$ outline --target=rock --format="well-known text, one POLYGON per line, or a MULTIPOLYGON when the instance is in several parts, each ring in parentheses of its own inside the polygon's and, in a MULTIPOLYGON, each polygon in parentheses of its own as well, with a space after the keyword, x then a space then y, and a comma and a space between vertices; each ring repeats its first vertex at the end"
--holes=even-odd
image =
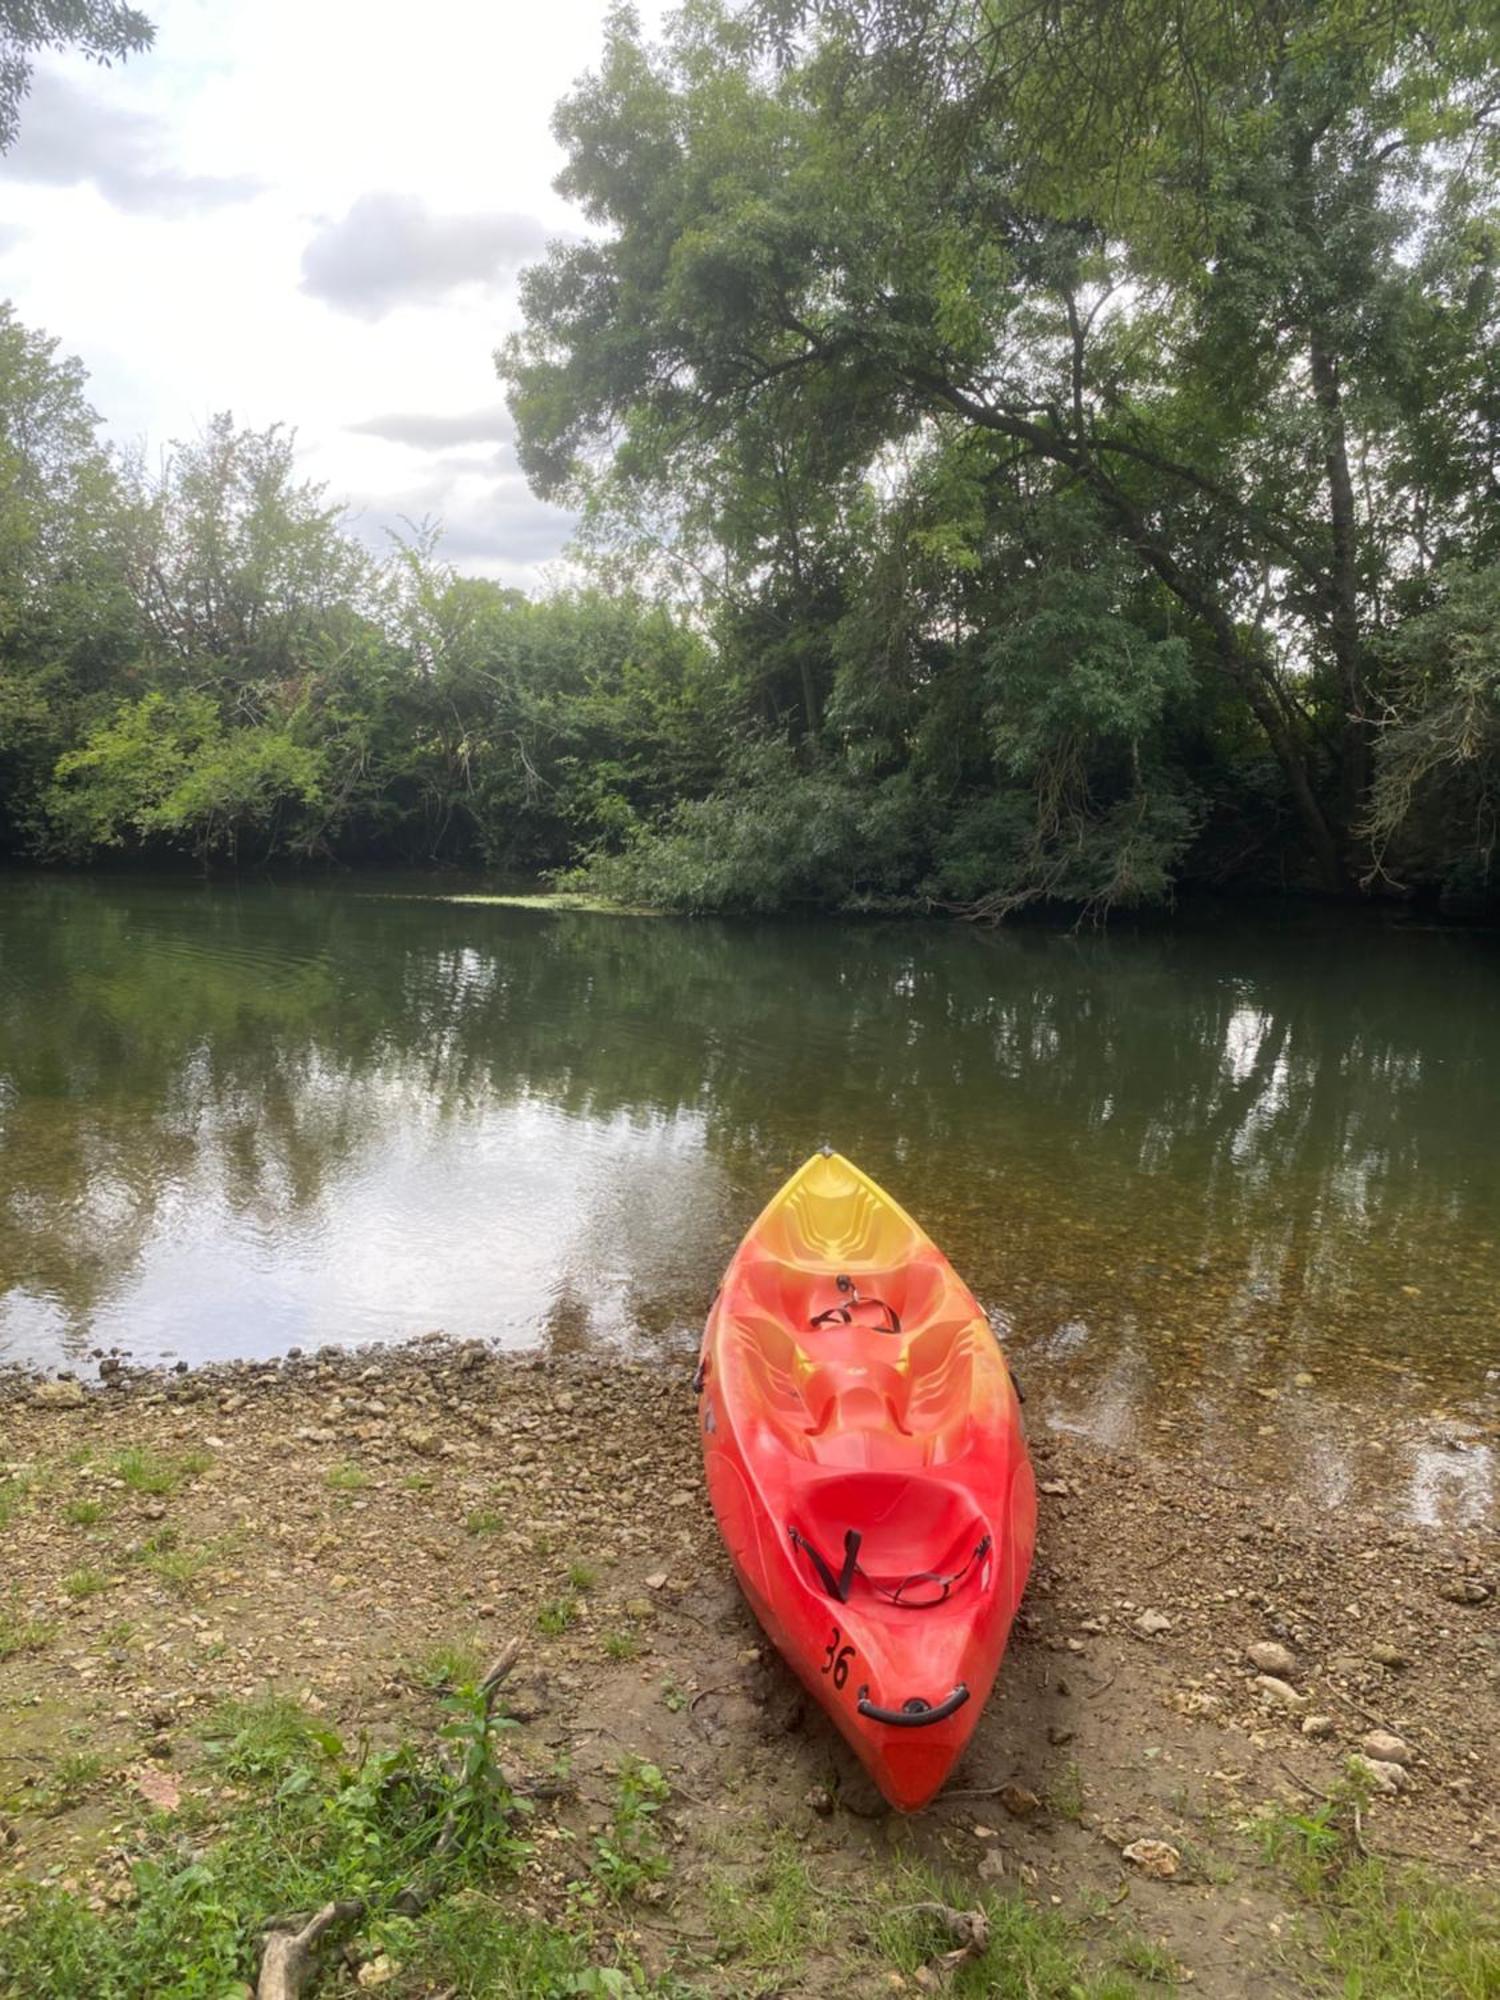
POLYGON ((1385 1795, 1399 1794, 1407 1788, 1410 1782, 1409 1774, 1400 1764, 1370 1758, 1360 1753, 1349 1758, 1350 1767, 1368 1778, 1375 1792, 1385 1795))
POLYGON ((1324 1739, 1334 1734, 1335 1728, 1334 1718, 1326 1715, 1310 1714, 1305 1716, 1301 1724, 1301 1733, 1309 1738, 1324 1739))
POLYGON ((1307 1695, 1300 1693, 1280 1678, 1265 1673, 1255 1676, 1253 1684, 1267 1700, 1284 1707, 1295 1710, 1305 1708, 1309 1699, 1307 1695))
POLYGON ((1247 1658, 1263 1674, 1285 1678, 1296 1670, 1296 1659, 1289 1647, 1274 1641, 1261 1641, 1250 1645, 1247 1650, 1247 1658))
POLYGON ((1462 1605, 1479 1605, 1488 1601, 1493 1594, 1491 1587, 1476 1578, 1450 1579, 1439 1586, 1439 1596, 1449 1602, 1462 1605))
POLYGON ((32 1401, 44 1407, 58 1409, 75 1409, 83 1407, 87 1400, 86 1392, 80 1383, 71 1379, 60 1379, 55 1381, 42 1381, 35 1384, 32 1391, 32 1401))
POLYGON ((1150 1837, 1134 1841, 1122 1849, 1122 1858, 1140 1869, 1143 1874, 1160 1879, 1169 1878, 1177 1874, 1180 1861, 1179 1851, 1167 1842, 1150 1837))
POLYGON ((1056 1479, 1040 1481, 1038 1488, 1039 1492, 1050 1497, 1067 1497, 1069 1493, 1069 1487, 1065 1480, 1056 1479))
POLYGON ((1377 1762, 1408 1766, 1413 1760, 1413 1753, 1405 1741, 1397 1735, 1383 1730, 1375 1729, 1366 1734, 1361 1743, 1361 1751, 1366 1758, 1377 1762))
POLYGON ((1148 1639, 1164 1634, 1172 1629, 1173 1620, 1159 1610, 1147 1608, 1140 1613, 1134 1621, 1134 1629, 1139 1636, 1148 1639))
POLYGON ((1012 1781, 1003 1787, 998 1795, 1001 1804, 1013 1817, 1022 1818, 1028 1817, 1039 1809, 1041 1802, 1037 1794, 1028 1788, 1012 1781))
POLYGON ((645 1577, 644 1581, 647 1588, 654 1591, 661 1591, 668 1583, 668 1572, 661 1570, 653 1572, 645 1577))
POLYGON ((1004 1852, 999 1847, 991 1846, 986 1848, 977 1865, 977 1873, 982 1880, 998 1880, 1003 1878, 1006 1872, 1004 1852))
POLYGON ((1392 1643, 1384 1641, 1378 1641, 1369 1648, 1369 1656, 1371 1660, 1392 1670, 1402 1669, 1410 1664, 1406 1655, 1392 1643))
POLYGON ((814 1785, 804 1794, 804 1804, 819 1817, 829 1817, 835 1808, 832 1796, 824 1786, 814 1785))
POLYGON ((359 1986, 366 1989, 378 1987, 386 1984, 395 1976, 396 1966, 387 1954, 381 1953, 360 1965, 356 1978, 359 1986))

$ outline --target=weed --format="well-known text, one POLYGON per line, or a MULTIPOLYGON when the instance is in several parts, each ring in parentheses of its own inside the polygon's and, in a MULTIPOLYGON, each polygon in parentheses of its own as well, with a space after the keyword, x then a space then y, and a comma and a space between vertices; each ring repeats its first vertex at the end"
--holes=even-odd
POLYGON ((0 1479, 0 1531, 8 1526, 21 1505, 32 1483, 30 1475, 19 1473, 0 1479))
POLYGON ((13 1587, 7 1599, 0 1600, 0 1661, 22 1654, 42 1650, 52 1637, 52 1627, 22 1611, 19 1588, 13 1587))
POLYGON ((101 1593, 108 1587, 109 1579, 101 1572, 88 1568, 79 1568, 63 1578, 61 1586, 66 1595, 76 1600, 82 1600, 101 1593))
POLYGON ((425 1689, 436 1692, 471 1687, 477 1684, 485 1668, 478 1648, 472 1643, 451 1640, 437 1643, 406 1661, 403 1667, 407 1677, 425 1689))
POLYGON ((1075 1759, 1069 1759, 1047 1794, 1048 1805, 1055 1816, 1075 1823, 1082 1823, 1085 1807, 1085 1796, 1080 1767, 1075 1759))
POLYGON ((536 1622, 539 1630, 544 1636, 553 1637, 558 1636, 574 1624, 579 1616, 580 1606, 577 1600, 570 1596, 559 1596, 545 1602, 538 1610, 536 1622))
POLYGON ((466 1517, 465 1526, 468 1533, 475 1535, 486 1535, 500 1532, 506 1526, 506 1516, 494 1507, 482 1507, 471 1511, 466 1517))
POLYGON ((89 1527, 96 1525, 105 1515, 106 1509, 102 1501, 95 1499, 79 1499, 68 1504, 64 1511, 65 1520, 70 1526, 89 1527))
POLYGON ((402 1485, 404 1490, 416 1493, 422 1493, 432 1490, 436 1482, 432 1474, 424 1472, 415 1472, 403 1478, 402 1485))
POLYGON ((366 1490, 372 1483, 372 1477, 366 1470, 349 1462, 345 1462, 329 1470, 325 1478, 325 1484, 332 1492, 351 1493, 366 1490))
MULTIPOLYGON (((591 1876, 606 1900, 617 1903, 661 1880, 669 1869, 656 1821, 671 1791, 658 1766, 635 1758, 626 1759, 619 1774, 616 1804, 609 1829, 597 1838, 591 1876)), ((595 1899, 592 1890, 583 1889, 580 1900, 587 1904, 595 1899)))
POLYGON ((224 1554, 229 1543, 223 1540, 187 1547, 179 1546, 174 1534, 164 1545, 146 1549, 143 1555, 144 1566, 178 1596, 194 1596, 205 1572, 224 1554))
POLYGON ((687 1705, 688 1697, 686 1693, 673 1678, 669 1676, 661 1682, 661 1696, 664 1706, 672 1713, 680 1713, 687 1705))
POLYGON ((320 1726, 303 1706, 289 1697, 269 1693, 251 1701, 224 1703, 210 1716, 202 1739, 207 1757, 232 1778, 265 1784, 293 1765, 343 1754, 338 1737, 320 1726))
POLYGON ((179 1487, 208 1468, 212 1462, 211 1455, 201 1452, 191 1452, 173 1455, 160 1454, 140 1447, 132 1447, 117 1455, 112 1464, 112 1472, 129 1490, 146 1496, 161 1497, 175 1493, 179 1487))
MULTIPOLYGON (((991 1932, 986 1949, 957 1968, 944 1992, 959 2000, 1031 2000, 1031 1996, 1067 1996, 1067 2000, 1138 2000, 1139 1989, 1131 1978, 1118 1972, 1091 1973, 1075 1924, 1057 1910, 1039 1910, 1018 1897, 996 1895, 982 1899, 991 1932)), ((941 1904, 966 1908, 974 1899, 960 1884, 949 1884, 926 1870, 914 1870, 891 1885, 892 1902, 874 1926, 875 1940, 885 1959, 912 1978, 952 1947, 949 1933, 924 1905, 941 1904)))
POLYGON ((127 1646, 134 1636, 135 1628, 130 1621, 122 1619, 113 1622, 101 1632, 99 1643, 106 1649, 120 1650, 127 1646))
POLYGON ((582 1562, 574 1561, 568 1568, 567 1577, 569 1585, 574 1591, 586 1594, 596 1586, 597 1574, 590 1566, 582 1562))
POLYGON ((96 1753, 72 1752, 59 1759, 36 1794, 37 1802, 49 1811, 64 1811, 78 1804, 95 1788, 106 1769, 105 1759, 96 1753))
POLYGON ((604 1634, 603 1643, 604 1656, 613 1661, 629 1661, 637 1658, 641 1650, 641 1643, 637 1634, 632 1631, 617 1629, 604 1634))
POLYGON ((1183 1978, 1183 1967, 1170 1951, 1156 1942, 1141 1937, 1125 1941, 1118 1954, 1119 1962, 1123 1969, 1150 1983, 1175 1986, 1183 1978))

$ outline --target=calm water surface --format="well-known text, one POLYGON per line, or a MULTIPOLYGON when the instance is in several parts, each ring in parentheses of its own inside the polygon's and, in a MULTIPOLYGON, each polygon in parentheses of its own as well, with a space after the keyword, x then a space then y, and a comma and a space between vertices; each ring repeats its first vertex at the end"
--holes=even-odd
POLYGON ((75 1365, 97 1347, 196 1360, 390 1339, 434 1329, 559 1352, 604 1343, 686 1354, 725 1258, 778 1180, 825 1136, 888 1184, 942 1242, 1007 1335, 1033 1394, 1032 1419, 1168 1449, 1183 1426, 1336 1502, 1385 1486, 1414 1514, 1474 1520, 1493 1503, 1500 1347, 1500 938, 1305 916, 1138 934, 981 933, 949 925, 717 924, 535 913, 355 887, 252 887, 0 877, 0 1359, 75 1365))

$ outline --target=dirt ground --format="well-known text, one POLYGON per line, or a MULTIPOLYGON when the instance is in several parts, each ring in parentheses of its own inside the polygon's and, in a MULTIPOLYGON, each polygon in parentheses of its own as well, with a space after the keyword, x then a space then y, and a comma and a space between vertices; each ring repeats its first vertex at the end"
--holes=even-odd
MULTIPOLYGON (((1482 1528, 1427 1531, 1249 1489, 1220 1465, 1163 1453, 1110 1454, 1032 1423, 1042 1497, 1038 1560, 1006 1666, 963 1764, 933 1808, 909 1820, 891 1814, 771 1650, 739 1596, 705 1502, 690 1391, 683 1373, 603 1359, 539 1362, 431 1340, 404 1348, 80 1385, 0 1384, 0 1493, 10 1481, 0 1607, 22 1639, 0 1668, 0 1868, 107 1898, 122 1875, 119 1801, 154 1771, 194 1784, 194 1726, 217 1702, 275 1686, 325 1712, 347 1739, 416 1727, 432 1702, 420 1663, 442 1645, 488 1654, 519 1635, 525 1657, 507 1692, 520 1725, 505 1753, 522 1771, 568 1774, 535 1823, 520 1903, 545 1915, 566 1881, 568 1835, 597 1825, 623 1752, 652 1759, 671 1781, 672 1892, 637 1918, 645 1954, 710 1946, 718 1902, 705 1892, 790 1842, 831 1892, 853 1900, 871 1863, 932 1862, 958 1886, 1001 1886, 1156 1941, 1205 1992, 1239 1997, 1287 1993, 1297 1977, 1297 1912, 1243 1829, 1263 1801, 1315 1806, 1374 1729, 1400 1737, 1407 1764, 1368 1805, 1368 1846, 1492 1884, 1500 1875, 1500 1540, 1482 1528), (50 1770, 82 1745, 103 1760, 109 1782, 64 1810, 42 1810, 50 1770), (1142 1837, 1171 1843, 1178 1872, 1152 1880, 1122 1854, 1142 1837), (120 1456, 135 1446, 176 1483, 122 1475, 120 1456), (1246 1649, 1285 1648, 1270 1678, 1246 1649)), ((830 1993, 826 1947, 776 1984, 720 1971, 723 1992, 830 1993)))

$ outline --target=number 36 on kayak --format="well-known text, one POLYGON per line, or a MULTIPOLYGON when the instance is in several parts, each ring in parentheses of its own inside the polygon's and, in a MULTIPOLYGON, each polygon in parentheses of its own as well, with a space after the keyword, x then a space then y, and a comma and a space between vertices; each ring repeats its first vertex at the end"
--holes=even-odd
POLYGON ((983 1312, 940 1250, 894 1200, 849 1161, 826 1151, 811 1158, 768 1204, 736 1252, 708 1318, 697 1379, 707 1483, 719 1526, 743 1589, 768 1635, 836 1724, 892 1805, 915 1811, 935 1796, 967 1742, 994 1684, 1033 1555, 1036 1493, 1014 1383, 983 1312))

